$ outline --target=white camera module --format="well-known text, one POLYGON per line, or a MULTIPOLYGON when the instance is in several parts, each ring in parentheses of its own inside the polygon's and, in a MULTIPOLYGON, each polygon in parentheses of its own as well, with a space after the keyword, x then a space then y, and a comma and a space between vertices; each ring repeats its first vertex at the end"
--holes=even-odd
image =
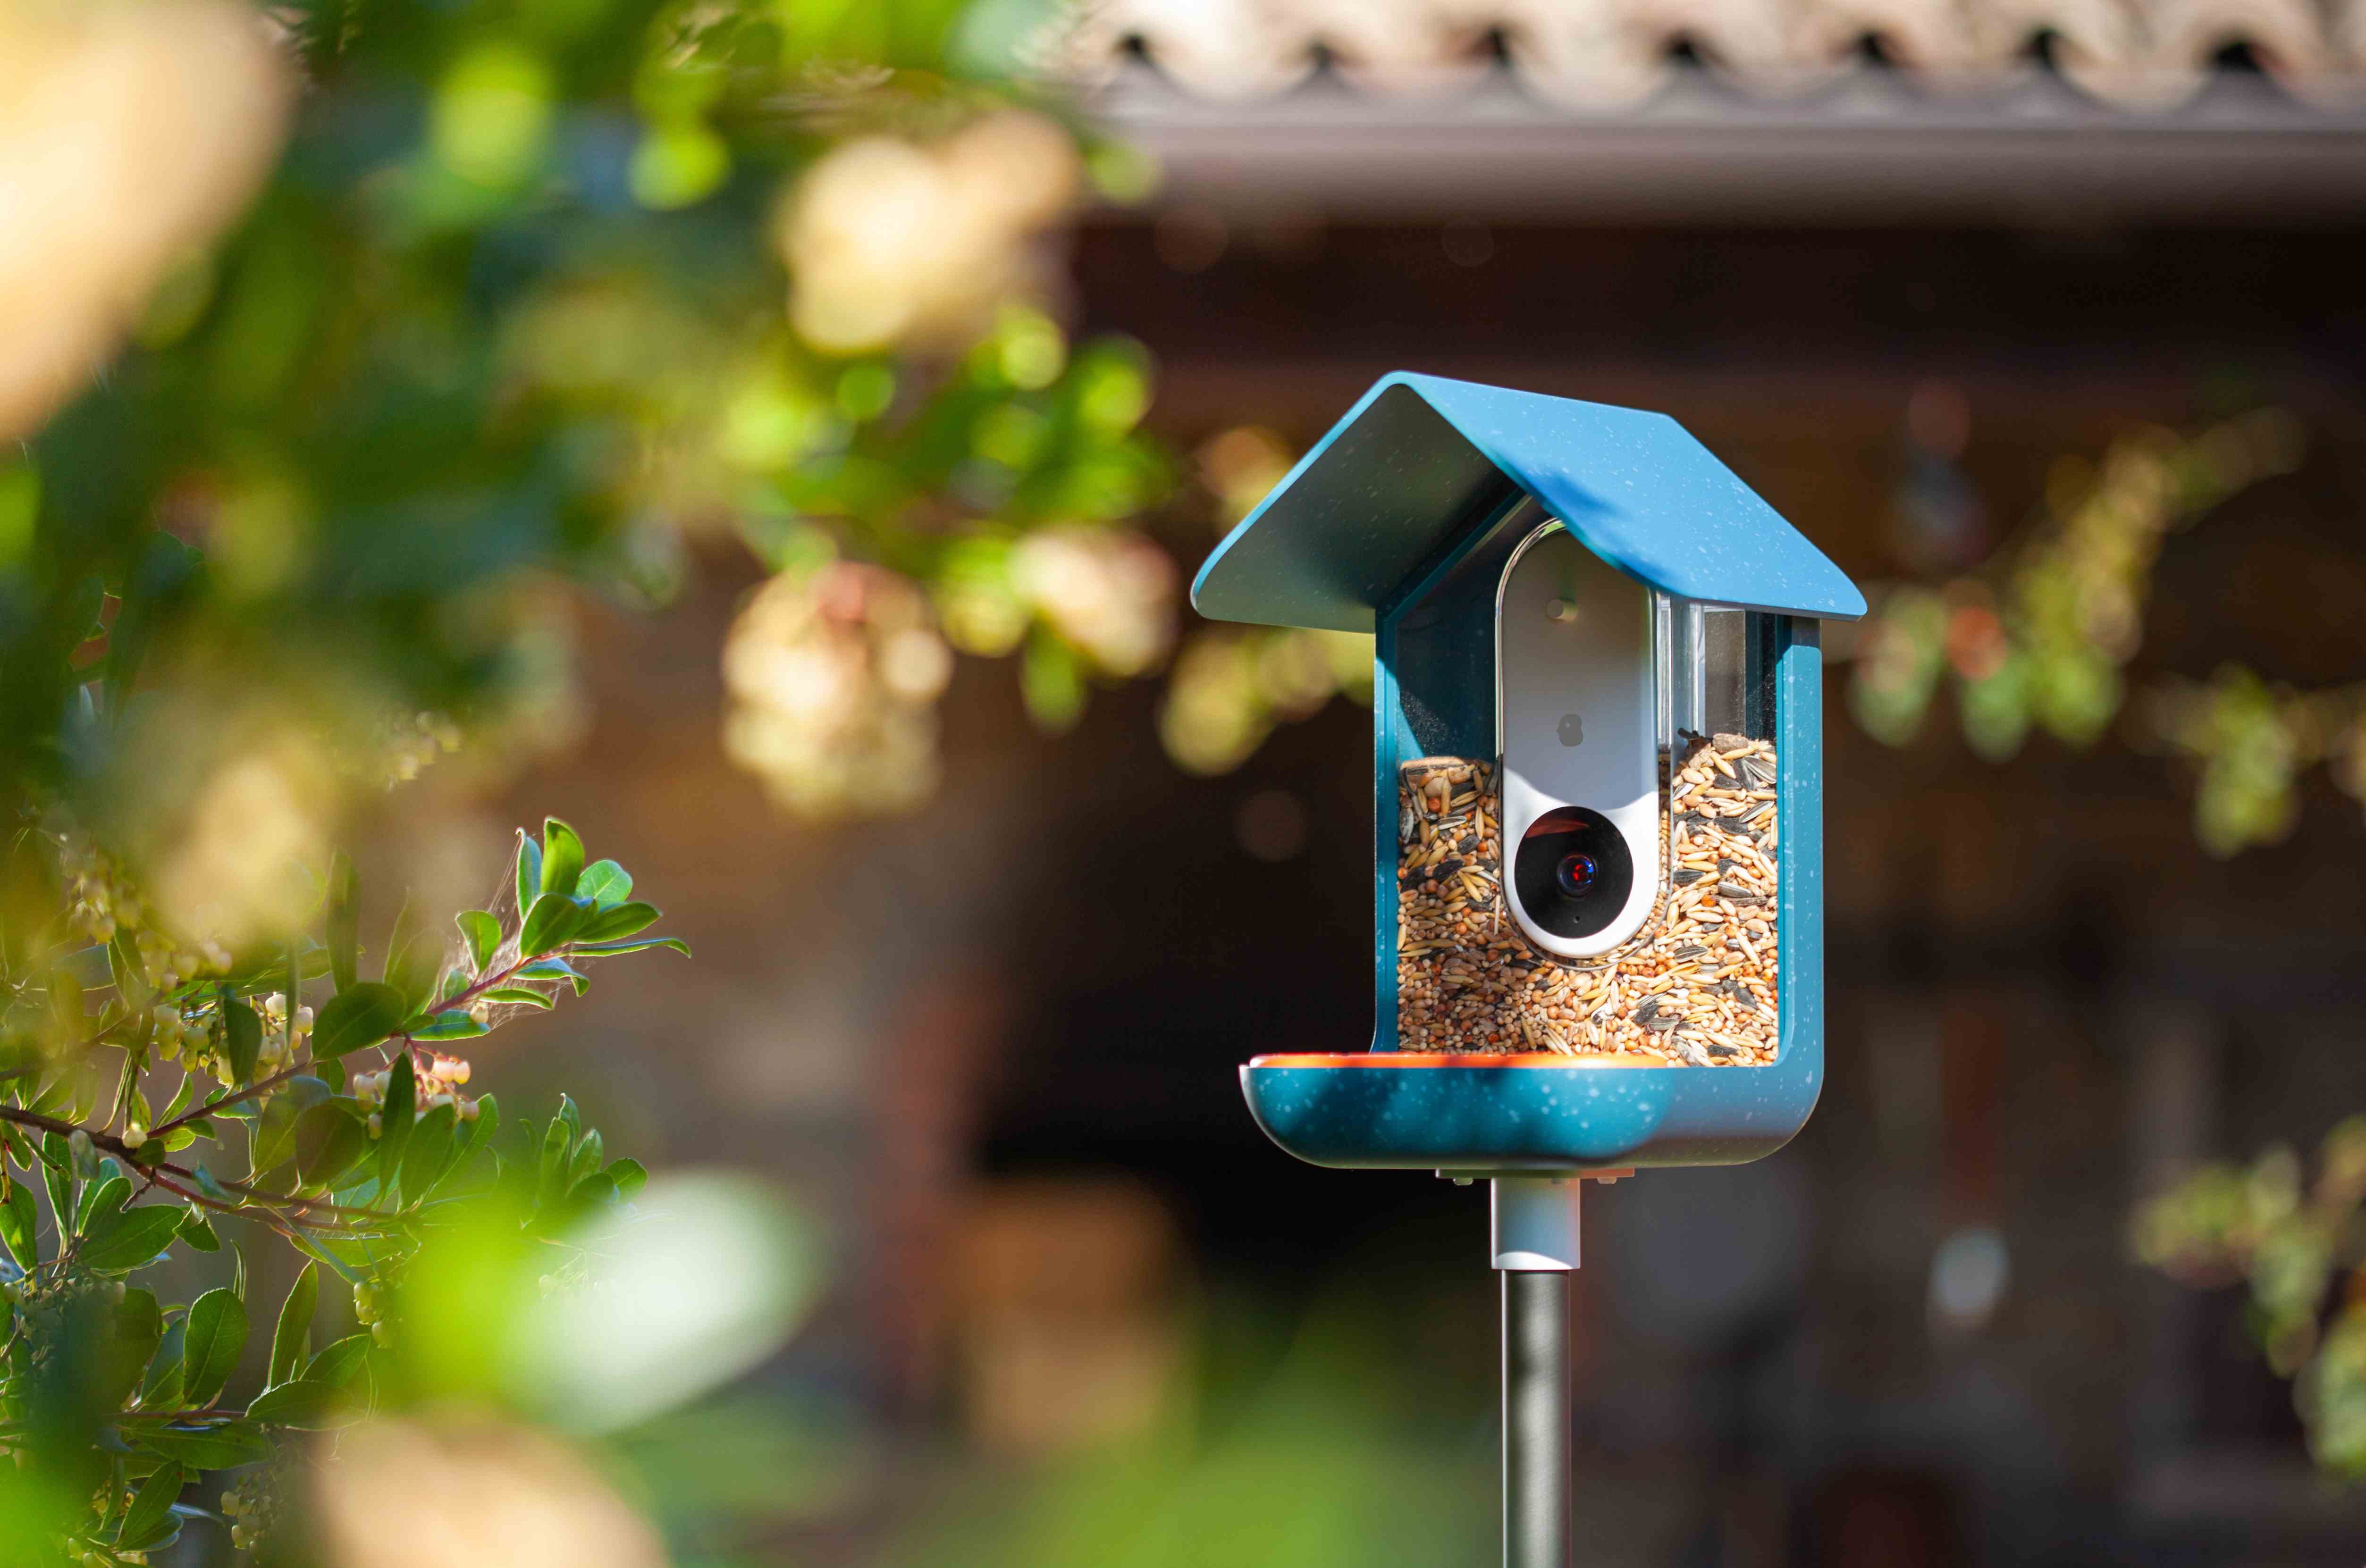
POLYGON ((1523 932, 1545 952, 1571 958, 1599 957, 1631 938, 1649 918, 1662 880, 1659 746, 1652 591, 1604 563, 1555 521, 1532 532, 1505 566, 1498 598, 1498 731, 1503 765, 1503 839, 1507 859, 1506 902, 1523 932))

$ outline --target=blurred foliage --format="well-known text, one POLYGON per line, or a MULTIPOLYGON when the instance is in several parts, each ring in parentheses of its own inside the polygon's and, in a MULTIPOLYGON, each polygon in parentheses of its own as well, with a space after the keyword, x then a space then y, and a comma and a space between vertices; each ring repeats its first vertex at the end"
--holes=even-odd
POLYGON ((591 860, 574 830, 556 820, 525 835, 494 908, 461 912, 447 935, 400 913, 365 977, 358 879, 339 858, 292 925, 242 946, 182 942, 152 923, 145 894, 70 826, 28 826, 7 848, 13 911, 49 908, 57 919, 0 926, 8 990, 0 1045, 0 1445, 15 1462, 0 1493, 0 1537, 10 1562, 141 1563, 198 1518, 226 1527, 231 1548, 270 1562, 662 1562, 653 1530, 569 1443, 646 1425, 770 1354, 807 1301, 817 1271, 797 1225, 766 1194, 718 1178, 659 1179, 610 1151, 568 1100, 540 1126, 468 1093, 472 1067, 446 1048, 583 991, 599 961, 682 943, 648 930, 660 917, 614 860, 591 860), (276 1309, 250 1298, 247 1248, 267 1235, 308 1260, 276 1309), (419 1481, 450 1471, 451 1486, 427 1485, 390 1556, 379 1484, 391 1466, 419 1481), (206 1254, 220 1283, 176 1300, 206 1254), (219 1512, 195 1489, 206 1473, 226 1473, 219 1512), (328 1302, 350 1292, 352 1332, 314 1336, 345 1315, 328 1302), (351 1428, 333 1452, 305 1434, 351 1428))
POLYGON ((1036 8, 926 0, 816 6, 749 0, 493 0, 417 7, 332 0, 268 6, 269 28, 230 0, 0 0, 1 67, 37 108, 136 66, 147 94, 108 93, 86 112, 0 120, 38 174, 9 192, 0 312, 24 386, 0 385, 0 432, 30 438, 0 476, 0 756, 14 781, 75 792, 93 829, 145 860, 211 776, 271 731, 355 750, 392 716, 434 712, 518 756, 569 733, 565 609, 551 573, 662 599, 682 578, 687 540, 737 537, 817 613, 753 615, 735 631, 731 751, 794 810, 819 815, 898 808, 929 787, 942 648, 1020 659, 1030 709, 1047 724, 1071 722, 1093 682, 1154 669, 1172 640, 1174 569, 1125 521, 1172 488, 1170 465, 1136 431, 1151 395, 1145 355, 1121 339, 1074 344, 1057 321, 1052 235, 1092 189, 1140 195, 1143 167, 997 72, 1036 8), (876 700, 910 708, 901 743, 870 750, 876 791, 840 788, 826 747, 780 731, 876 700), (899 637, 847 639, 872 603, 900 604, 899 637), (120 347, 105 377, 61 409, 59 403, 120 347))
POLYGON ((1132 1439, 1085 1445, 984 1484, 905 1522, 884 1561, 901 1568, 1356 1568, 1377 1562, 1440 1565, 1496 1561, 1495 1454, 1487 1385, 1459 1364, 1442 1368, 1405 1350, 1401 1305, 1342 1288, 1326 1291, 1295 1332, 1273 1346, 1256 1343, 1275 1328, 1235 1303, 1218 1302, 1200 1327, 1200 1364, 1154 1428, 1132 1439))
POLYGON ((2248 1326, 2275 1372, 2294 1381, 2295 1398, 2315 1459, 2326 1470, 2352 1479, 2366 1478, 2366 1116, 2352 1116, 2336 1126, 2321 1147, 2315 1181, 2304 1183, 2302 1161, 2290 1147, 2273 1147, 2246 1167, 2220 1164, 2204 1168, 2142 1207, 2133 1227, 2133 1248, 2139 1260, 2197 1287, 2246 1282, 2249 1294, 2248 1326))
MULTIPOLYGON (((1369 703, 1372 678, 1372 642, 1369 635, 1274 627, 1205 624, 1193 628, 1179 649, 1159 715, 1160 735, 1170 757, 1188 771, 1205 775, 1229 771, 1247 759, 1278 724, 1314 713, 1337 694, 1369 703)), ((1221 530, 1234 529, 1289 473, 1298 455, 1279 434, 1259 426, 1228 428, 1207 441, 1196 452, 1195 476, 1211 502, 1221 530)))
MULTIPOLYGON (((427 6, 175 0, 0 0, 0 1531, 10 1562, 137 1563, 201 1520, 258 1561, 373 1564, 663 1562, 681 1540, 723 1562, 754 1487, 696 1469, 716 1429, 687 1404, 772 1351, 806 1306, 820 1271, 808 1228, 765 1194, 721 1179, 648 1179, 566 1103, 544 1124, 504 1118, 450 1047, 581 990, 593 961, 670 942, 624 872, 556 820, 520 845, 510 893, 440 935, 400 914, 365 969, 359 889, 335 846, 385 790, 443 757, 437 778, 479 782, 574 733, 568 648, 573 585, 653 602, 671 592, 702 535, 741 541, 773 576, 730 641, 731 748, 793 808, 819 816, 905 804, 933 768, 932 709, 952 651, 1020 655, 1031 706, 1046 723, 1072 721, 1091 682, 1154 669, 1172 638, 1173 567, 1123 521, 1162 497, 1172 476, 1136 428, 1150 397, 1144 356, 1122 341, 1073 344, 1056 320, 1046 241, 1092 185, 1139 194, 1143 168, 995 73, 1029 6, 500 0, 427 6), (874 790, 842 788, 832 747, 779 747, 768 713, 809 722, 833 678, 920 710, 867 756, 874 790), (247 1250, 264 1232, 306 1260, 284 1300, 250 1300, 247 1250)), ((749 1454, 811 1452, 805 1428, 738 1410, 714 1413, 749 1454)))
POLYGON ((2225 664, 2205 683, 2172 678, 2131 694, 2124 671, 2140 650, 2152 577, 2167 540, 2248 487, 2296 467, 2304 444, 2291 416, 2269 409, 2186 436, 2149 430, 2114 442, 2096 466, 2067 460, 2051 478, 2045 505, 2020 539, 1983 566, 1936 588, 1910 585, 1876 587, 1849 694, 1853 712, 1869 734, 1898 746, 1917 736, 1943 686, 1952 682, 1962 732, 1976 752, 1994 761, 2012 756, 2037 728, 2077 748, 2093 745, 2124 711, 2133 714, 2138 744, 2194 760, 2201 770, 2194 826, 2203 846, 2221 857, 2283 837, 2297 818, 2295 785, 2302 769, 2326 762, 2342 788, 2366 802, 2366 687, 2307 692, 2274 686, 2239 665, 2225 664))

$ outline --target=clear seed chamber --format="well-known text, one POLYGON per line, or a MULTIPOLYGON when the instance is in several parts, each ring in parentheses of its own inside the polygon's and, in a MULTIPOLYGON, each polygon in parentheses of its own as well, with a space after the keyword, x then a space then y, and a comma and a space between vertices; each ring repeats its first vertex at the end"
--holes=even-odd
MULTIPOLYGON (((1492 548, 1475 550, 1433 587, 1438 628, 1468 624, 1484 592, 1497 619, 1495 732, 1491 754, 1443 751, 1396 765, 1395 1045, 1417 1052, 1630 1056, 1638 1065, 1742 1066, 1772 1064, 1780 1041, 1778 869, 1782 838, 1773 676, 1781 652, 1779 617, 1651 593, 1586 554, 1556 523, 1531 516, 1492 548), (1617 667, 1631 665, 1631 692, 1557 673, 1617 667), (1565 924, 1555 913, 1588 905, 1607 913, 1565 924), (1606 905, 1596 885, 1616 875, 1622 880, 1606 905)), ((1418 736, 1424 614, 1414 614, 1399 651, 1411 674, 1403 707, 1418 736)))

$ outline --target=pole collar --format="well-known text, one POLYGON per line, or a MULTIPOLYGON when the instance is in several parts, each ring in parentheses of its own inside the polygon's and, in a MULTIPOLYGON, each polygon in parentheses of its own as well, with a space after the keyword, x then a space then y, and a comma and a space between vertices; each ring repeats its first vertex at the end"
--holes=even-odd
POLYGON ((1491 1212, 1492 1267, 1498 1271, 1527 1272, 1572 1271, 1580 1267, 1580 1177, 1505 1176, 1491 1179, 1491 1212))

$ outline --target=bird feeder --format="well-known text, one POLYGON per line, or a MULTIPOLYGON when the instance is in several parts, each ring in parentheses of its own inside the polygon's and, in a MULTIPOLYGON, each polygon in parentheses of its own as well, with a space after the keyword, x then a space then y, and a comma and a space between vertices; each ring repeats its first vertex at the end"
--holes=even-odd
MULTIPOLYGON (((1558 1354, 1549 1289, 1515 1295, 1516 1276, 1549 1277, 1577 1264, 1576 1180, 1649 1167, 1740 1163, 1771 1153, 1798 1131, 1818 1098, 1823 1068, 1820 619, 1861 617, 1864 598, 1831 562, 1673 420, 1663 415, 1401 372, 1379 381, 1211 555, 1192 588, 1195 608, 1215 620, 1374 634, 1375 1036, 1365 1051, 1326 1047, 1253 1058, 1240 1071, 1251 1114, 1283 1150, 1321 1166, 1421 1169, 1493 1182, 1495 1265, 1505 1271, 1506 1431, 1512 1437, 1514 1373, 1549 1378, 1558 1354)), ((1515 1519, 1507 1490, 1506 1548, 1525 1530, 1523 1563, 1554 1562, 1550 1498, 1515 1519)), ((1544 1477, 1567 1430, 1546 1418, 1505 1468, 1544 1477)))

